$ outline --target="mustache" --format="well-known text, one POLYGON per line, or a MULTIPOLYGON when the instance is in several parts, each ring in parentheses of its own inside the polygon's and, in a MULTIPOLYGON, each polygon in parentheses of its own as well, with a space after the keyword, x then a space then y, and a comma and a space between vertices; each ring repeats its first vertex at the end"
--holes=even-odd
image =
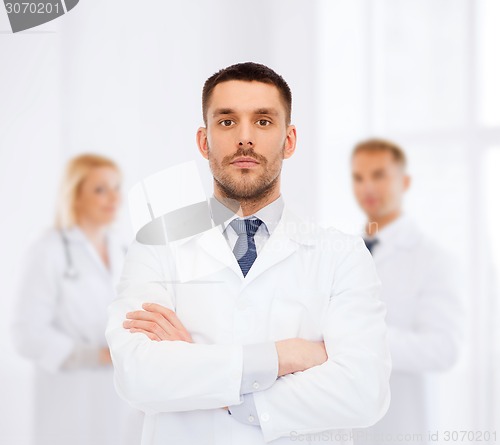
POLYGON ((256 153, 253 148, 246 148, 240 147, 234 155, 224 157, 221 165, 228 165, 234 160, 239 157, 250 157, 254 159, 263 165, 267 164, 267 159, 263 156, 256 153))

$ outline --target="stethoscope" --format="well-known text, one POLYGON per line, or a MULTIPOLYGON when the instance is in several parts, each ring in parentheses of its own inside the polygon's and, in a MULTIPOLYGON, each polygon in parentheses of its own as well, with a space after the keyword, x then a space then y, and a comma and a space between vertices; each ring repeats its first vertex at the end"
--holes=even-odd
POLYGON ((67 279, 74 281, 76 281, 79 275, 77 270, 74 265, 69 245, 69 240, 64 231, 60 230, 60 234, 63 244, 65 256, 66 265, 65 270, 63 276, 67 279))
MULTIPOLYGON (((66 265, 65 270, 63 274, 64 278, 75 281, 79 278, 79 274, 77 269, 75 268, 69 244, 70 244, 69 240, 64 230, 59 230, 60 235, 63 243, 65 258, 66 265)), ((127 252, 127 246, 122 246, 124 256, 127 252)))

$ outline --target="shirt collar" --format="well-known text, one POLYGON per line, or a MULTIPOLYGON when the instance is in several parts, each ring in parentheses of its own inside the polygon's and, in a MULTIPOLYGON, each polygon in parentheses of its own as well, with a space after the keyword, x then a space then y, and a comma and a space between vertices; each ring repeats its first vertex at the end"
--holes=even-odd
MULTIPOLYGON (((278 224, 283 214, 284 203, 281 193, 280 196, 272 202, 251 215, 246 216, 241 219, 247 219, 258 218, 263 221, 270 236, 278 224)), ((224 219, 224 221, 218 225, 218 226, 223 234, 232 220, 240 217, 239 215, 235 214, 213 195, 211 200, 212 212, 212 216, 216 213, 219 215, 232 215, 224 219)), ((218 221, 215 218, 214 221, 218 221)))
POLYGON ((368 236, 364 230, 363 233, 363 238, 370 240, 374 239, 378 239, 380 243, 383 243, 390 239, 393 239, 402 226, 405 225, 408 220, 408 218, 405 214, 401 214, 401 215, 378 231, 372 236, 368 236))
POLYGON ((60 229, 60 233, 69 241, 74 242, 86 242, 88 241, 86 236, 83 231, 82 231, 78 225, 74 225, 67 228, 64 228, 60 229))
MULTIPOLYGON (((78 225, 74 225, 66 228, 59 229, 60 233, 70 242, 79 243, 85 243, 91 245, 91 242, 87 236, 84 232, 78 225)), ((105 237, 108 248, 110 248, 112 243, 119 244, 118 240, 118 236, 112 228, 108 228, 105 233, 105 237)))

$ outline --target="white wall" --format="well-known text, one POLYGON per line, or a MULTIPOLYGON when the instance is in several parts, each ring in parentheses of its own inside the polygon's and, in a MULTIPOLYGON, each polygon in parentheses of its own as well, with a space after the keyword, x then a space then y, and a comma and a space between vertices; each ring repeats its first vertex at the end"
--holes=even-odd
POLYGON ((63 159, 60 126, 61 117, 60 100, 60 65, 59 36, 54 25, 41 27, 36 30, 17 35, 10 34, 7 17, 0 6, 0 207, 1 211, 0 229, 3 239, 0 255, 0 274, 2 286, 0 320, 0 392, 3 401, 0 405, 0 442, 21 445, 28 443, 31 414, 31 365, 15 355, 10 336, 10 324, 19 265, 26 246, 36 236, 41 229, 51 223, 53 214, 54 194, 63 159))

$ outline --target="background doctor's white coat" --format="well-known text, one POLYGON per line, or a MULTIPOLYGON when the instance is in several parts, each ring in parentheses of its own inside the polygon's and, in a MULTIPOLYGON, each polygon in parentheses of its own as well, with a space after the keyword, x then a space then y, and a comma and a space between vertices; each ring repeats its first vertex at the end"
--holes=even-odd
MULTIPOLYGON (((466 273, 458 278, 467 298, 467 337, 460 363, 441 380, 438 417, 441 430, 494 431, 496 419, 500 419, 498 327, 494 324, 500 313, 493 278, 500 262, 499 232, 500 214, 498 202, 500 154, 500 8, 496 0, 355 0, 255 0, 251 2, 188 0, 182 2, 113 0, 82 0, 70 13, 46 25, 13 35, 2 5, 0 11, 0 227, 3 238, 0 260, 2 282, 0 394, 7 402, 0 406, 0 442, 18 445, 27 443, 31 394, 31 366, 15 354, 9 329, 14 303, 14 288, 19 262, 30 241, 53 220, 54 199, 62 165, 70 156, 83 151, 97 151, 113 157, 122 165, 126 178, 125 189, 159 168, 198 157, 194 141, 195 130, 202 123, 200 98, 203 81, 216 70, 236 62, 252 60, 270 65, 285 77, 294 92, 293 122, 298 126, 298 151, 284 166, 283 191, 289 205, 328 226, 334 226, 355 234, 364 220, 353 199, 349 180, 349 156, 352 145, 360 138, 374 135, 392 138, 407 150, 414 181, 404 206, 422 227, 454 253, 466 273)), ((130 237, 129 219, 125 211, 119 228, 130 237)), ((204 161, 199 160, 206 173, 205 184, 211 186, 204 161)))

